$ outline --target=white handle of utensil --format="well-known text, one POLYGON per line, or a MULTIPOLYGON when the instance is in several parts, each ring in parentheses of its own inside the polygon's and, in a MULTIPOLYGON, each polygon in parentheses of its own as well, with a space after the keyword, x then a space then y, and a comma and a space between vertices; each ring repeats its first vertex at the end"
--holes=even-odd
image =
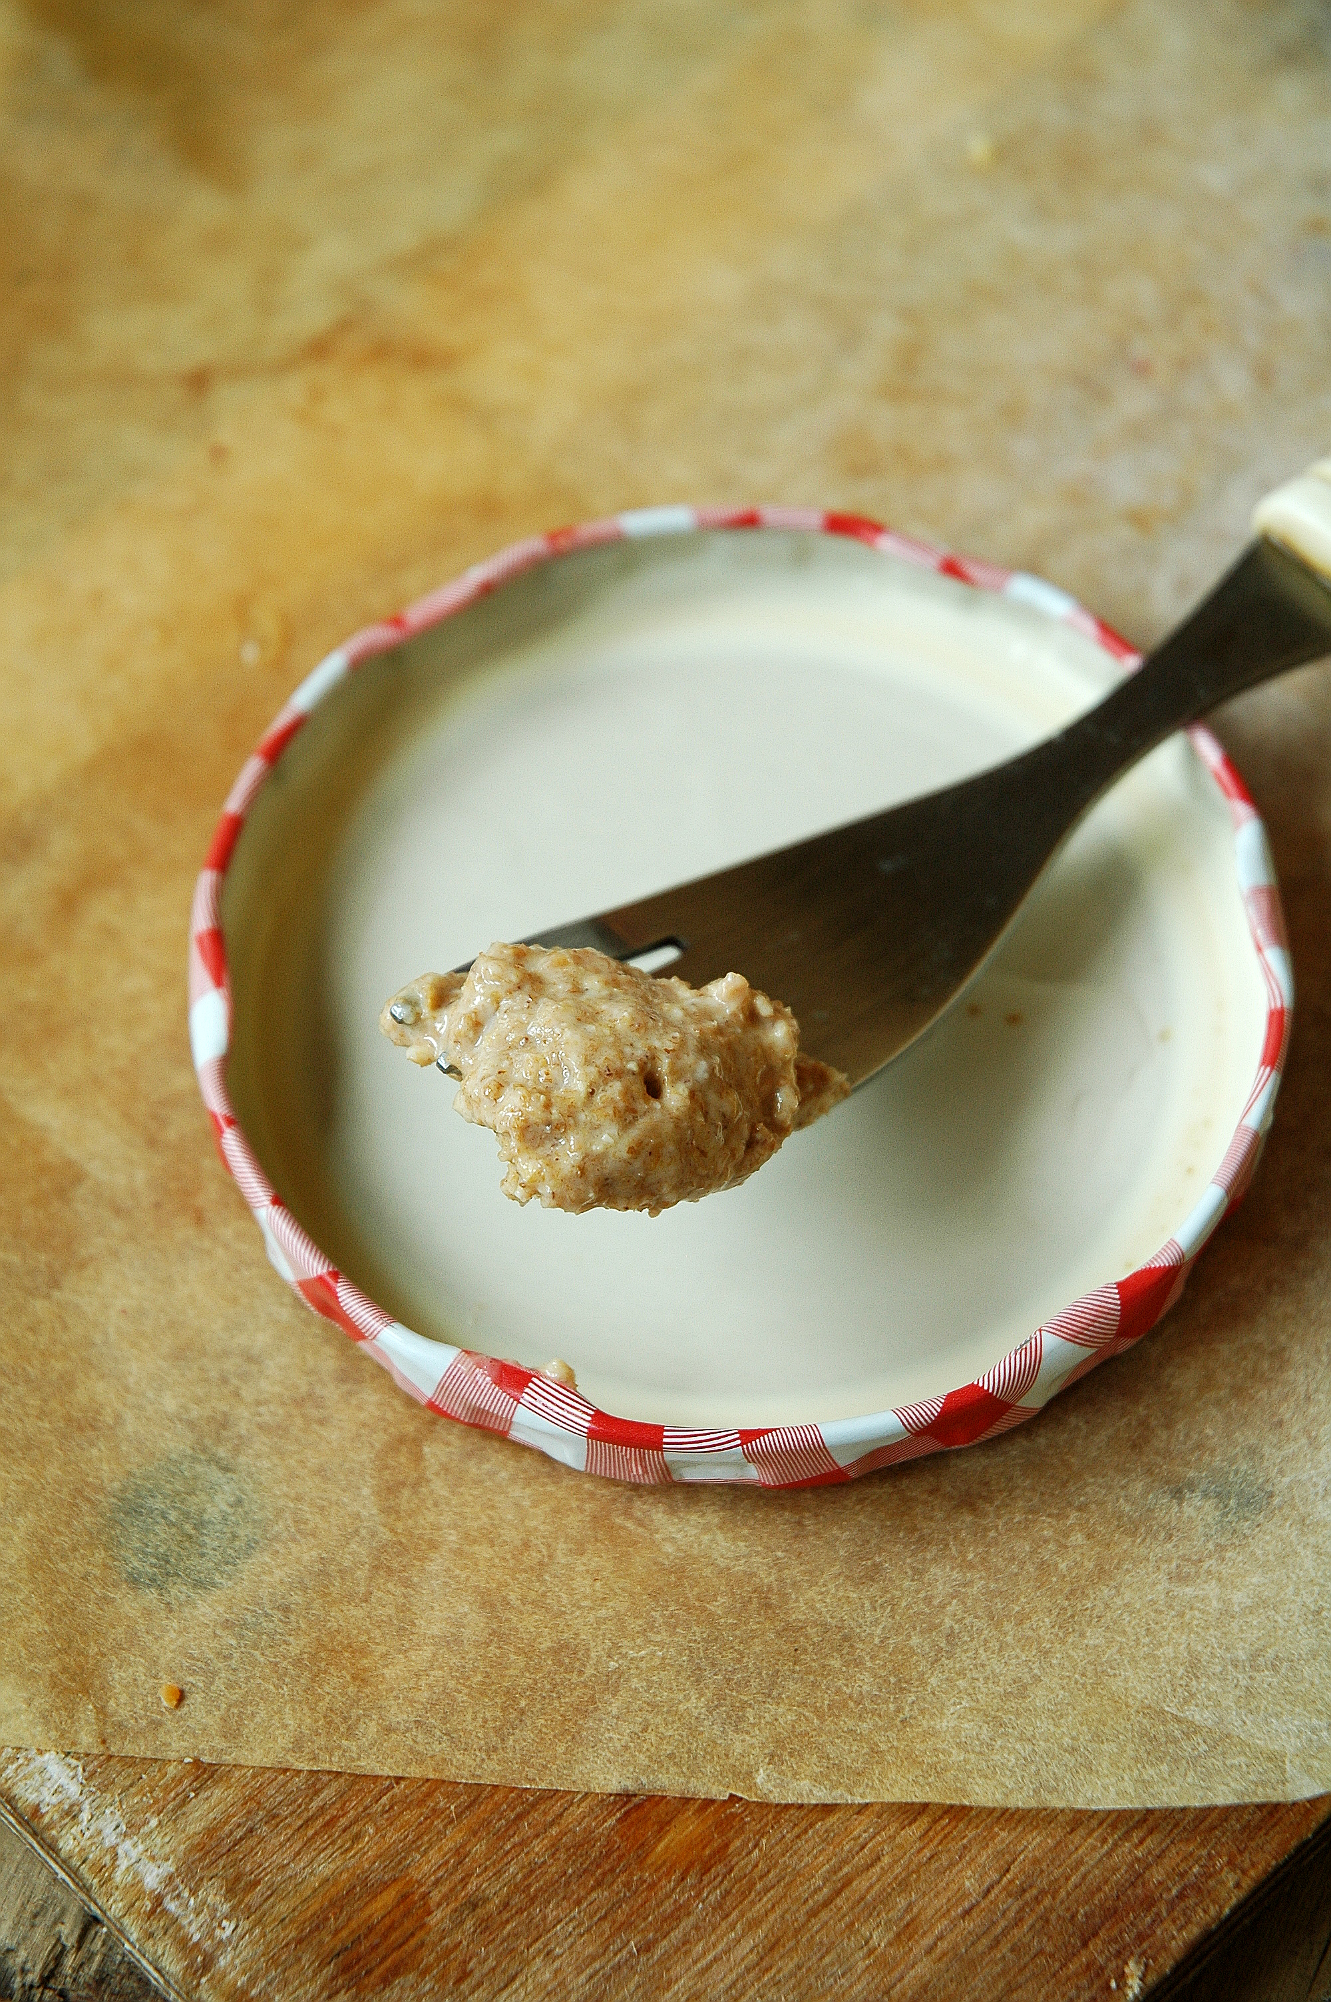
POLYGON ((1304 473, 1276 488, 1259 502, 1252 515, 1253 530, 1284 545, 1322 576, 1331 580, 1331 456, 1312 463, 1304 473))

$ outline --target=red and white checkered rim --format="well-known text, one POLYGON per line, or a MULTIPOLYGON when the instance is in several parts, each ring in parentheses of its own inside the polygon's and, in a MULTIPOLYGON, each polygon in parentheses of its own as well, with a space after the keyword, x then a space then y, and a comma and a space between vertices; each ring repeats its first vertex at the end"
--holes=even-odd
POLYGON ((302 682, 247 761, 228 795, 193 897, 189 955, 190 1035, 197 1076, 222 1157, 263 1232, 270 1262, 307 1305, 366 1349, 411 1396, 433 1411, 518 1441, 588 1473, 634 1482, 721 1481, 793 1489, 843 1482, 879 1468, 992 1437, 1031 1417, 1060 1389, 1138 1341, 1177 1299, 1207 1238, 1247 1188, 1272 1117, 1287 1045, 1293 990, 1284 922, 1265 832, 1242 780, 1213 735, 1197 726, 1188 735, 1231 811, 1240 888, 1267 992, 1266 1026, 1257 1070, 1240 1123, 1199 1202, 1147 1264, 1071 1303, 979 1379, 913 1406, 834 1421, 748 1429, 698 1429, 629 1421, 604 1412, 546 1374, 419 1335, 388 1315, 333 1266, 270 1186, 235 1116, 225 1082, 232 1004, 220 909, 221 886, 248 810, 276 762, 319 701, 359 664, 446 619, 535 565, 587 548, 628 538, 709 530, 790 529, 848 537, 893 557, 1031 605, 1094 639, 1124 669, 1137 665, 1138 652, 1061 591, 1037 578, 945 552, 858 516, 779 507, 732 510, 672 506, 637 511, 519 542, 331 652, 302 682))

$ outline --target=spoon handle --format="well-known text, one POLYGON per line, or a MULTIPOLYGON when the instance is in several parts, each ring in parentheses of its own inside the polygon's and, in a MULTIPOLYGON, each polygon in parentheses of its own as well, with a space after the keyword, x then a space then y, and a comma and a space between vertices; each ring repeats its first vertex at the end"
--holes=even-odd
POLYGON ((1075 771, 1079 803, 1089 804, 1118 774, 1161 741, 1225 701, 1285 671, 1331 651, 1331 460, 1325 460, 1260 503, 1253 517, 1259 537, 1186 620, 1100 704, 1030 753, 1033 777, 1044 761, 1067 782, 1075 771))

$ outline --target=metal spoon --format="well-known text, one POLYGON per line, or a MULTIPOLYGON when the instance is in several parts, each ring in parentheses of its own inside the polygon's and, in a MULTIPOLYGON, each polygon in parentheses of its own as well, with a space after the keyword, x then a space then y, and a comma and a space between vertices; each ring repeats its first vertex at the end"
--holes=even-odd
POLYGON ((1178 628, 1096 707, 1022 754, 963 782, 726 869, 576 922, 543 929, 524 943, 596 948, 621 960, 673 946, 680 952, 667 969, 697 986, 734 969, 791 1007, 801 1025, 801 1046, 860 1084, 912 1044, 960 994, 995 948, 1051 858, 1078 821, 1115 780, 1164 739, 1234 695, 1331 651, 1331 590, 1318 572, 1331 545, 1331 460, 1264 501, 1254 520, 1264 532, 1178 628))

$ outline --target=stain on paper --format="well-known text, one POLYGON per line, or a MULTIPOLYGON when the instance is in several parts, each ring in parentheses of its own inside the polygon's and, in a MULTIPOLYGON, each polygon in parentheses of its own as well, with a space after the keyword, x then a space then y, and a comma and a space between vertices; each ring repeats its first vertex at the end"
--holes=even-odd
POLYGON ((1273 1498, 1273 1491, 1250 1470, 1242 1468, 1216 1468, 1187 1478, 1160 1490, 1160 1499, 1171 1501, 1196 1515, 1200 1506, 1210 1512, 1210 1526, 1215 1535, 1231 1534, 1250 1528, 1267 1509, 1273 1498))
POLYGON ((256 1550, 262 1535, 262 1512, 244 1476, 224 1461, 190 1451, 155 1462, 124 1483, 107 1509, 108 1540, 117 1563, 128 1582, 162 1597, 207 1592, 225 1583, 256 1550))

